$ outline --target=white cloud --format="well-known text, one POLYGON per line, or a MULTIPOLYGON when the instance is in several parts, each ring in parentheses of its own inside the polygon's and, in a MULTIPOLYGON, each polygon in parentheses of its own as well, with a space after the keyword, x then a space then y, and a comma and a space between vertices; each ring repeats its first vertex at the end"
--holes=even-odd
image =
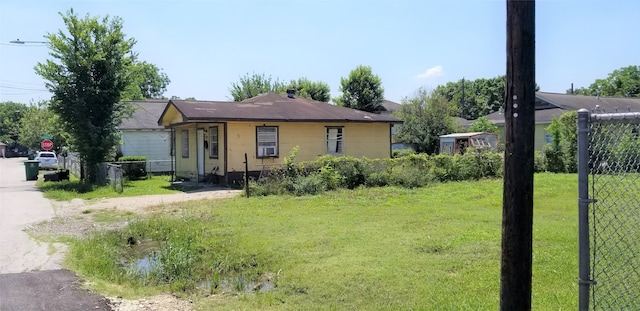
POLYGON ((419 74, 415 77, 419 79, 431 78, 441 76, 444 74, 444 70, 443 70, 442 66, 438 65, 428 69, 424 72, 420 74, 419 74))

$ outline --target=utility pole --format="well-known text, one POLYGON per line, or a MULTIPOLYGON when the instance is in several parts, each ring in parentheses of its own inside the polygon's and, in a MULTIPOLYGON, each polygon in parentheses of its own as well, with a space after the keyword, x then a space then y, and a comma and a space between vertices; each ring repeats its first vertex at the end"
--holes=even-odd
POLYGON ((462 89, 461 107, 461 118, 465 118, 465 111, 464 113, 465 105, 465 80, 463 76, 462 81, 462 86, 461 84, 462 89))
POLYGON ((535 96, 535 0, 524 1, 520 0, 507 0, 507 50, 505 114, 505 155, 503 199, 502 244, 500 290, 500 310, 531 310, 533 199, 535 96))

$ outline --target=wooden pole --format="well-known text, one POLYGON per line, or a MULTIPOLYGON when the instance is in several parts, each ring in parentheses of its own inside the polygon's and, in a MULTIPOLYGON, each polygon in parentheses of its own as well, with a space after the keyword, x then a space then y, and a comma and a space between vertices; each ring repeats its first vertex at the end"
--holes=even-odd
POLYGON ((246 196, 249 197, 250 197, 249 183, 249 177, 248 162, 248 158, 247 153, 244 154, 245 162, 244 160, 245 168, 244 180, 245 186, 246 196))
POLYGON ((500 290, 500 310, 531 310, 532 240, 533 212, 533 194, 535 103, 535 1, 507 0, 507 54, 505 114, 505 155, 503 201, 502 246, 500 290))

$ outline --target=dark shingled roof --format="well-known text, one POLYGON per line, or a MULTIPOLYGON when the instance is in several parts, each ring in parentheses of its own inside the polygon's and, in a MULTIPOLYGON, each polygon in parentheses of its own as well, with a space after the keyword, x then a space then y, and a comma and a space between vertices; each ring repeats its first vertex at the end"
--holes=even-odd
POLYGON ((557 107, 567 110, 573 110, 586 109, 594 113, 636 112, 640 112, 640 98, 636 97, 605 97, 564 94, 540 92, 536 92, 536 97, 537 101, 543 101, 557 107))
MULTIPOLYGON (((402 121, 391 116, 375 114, 298 97, 290 98, 282 94, 264 94, 239 102, 201 101, 171 100, 170 102, 182 115, 184 122, 193 121, 274 121, 297 122, 353 122, 376 123, 401 123, 402 121)), ((158 120, 159 125, 163 120, 158 120)))
POLYGON ((391 112, 397 111, 400 109, 401 105, 401 104, 391 101, 387 100, 383 100, 381 104, 385 109, 386 111, 391 112))
POLYGON ((164 129, 164 127, 158 125, 158 120, 162 114, 169 100, 148 100, 144 101, 131 101, 130 103, 133 105, 135 110, 131 117, 124 119, 122 123, 119 127, 119 129, 124 130, 159 129, 164 129))
MULTIPOLYGON (((587 96, 566 94, 539 92, 536 92, 536 101, 535 122, 546 124, 552 121, 554 116, 559 117, 566 112, 582 109, 586 109, 593 113, 640 112, 640 98, 610 97, 587 96)), ((486 116, 493 123, 499 125, 503 125, 505 121, 503 112, 495 112, 486 116)), ((468 125, 474 121, 469 120, 468 125)))

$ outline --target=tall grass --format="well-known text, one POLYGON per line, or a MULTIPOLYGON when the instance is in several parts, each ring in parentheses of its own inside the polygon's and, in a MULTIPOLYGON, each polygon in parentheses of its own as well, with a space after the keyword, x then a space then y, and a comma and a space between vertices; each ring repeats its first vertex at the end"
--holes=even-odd
MULTIPOLYGON (((471 182, 437 183, 427 187, 412 189, 393 187, 340 190, 313 196, 276 196, 184 203, 177 215, 160 215, 133 223, 124 230, 101 234, 72 244, 68 261, 69 266, 94 282, 112 284, 111 289, 121 295, 142 289, 165 290, 194 295, 197 306, 203 309, 276 309, 315 310, 338 309, 387 310, 406 309, 437 310, 498 310, 499 296, 502 180, 484 180, 471 182), (159 263, 148 275, 137 274, 120 259, 126 257, 129 237, 139 241, 152 240, 160 242, 159 263), (217 294, 212 298, 204 298, 198 288, 204 281, 210 285, 205 292, 217 294), (270 290, 257 290, 268 281, 270 290)), ((535 178, 533 305, 534 310, 561 310, 577 308, 577 221, 576 202, 577 184, 575 175, 538 174, 535 178)))

